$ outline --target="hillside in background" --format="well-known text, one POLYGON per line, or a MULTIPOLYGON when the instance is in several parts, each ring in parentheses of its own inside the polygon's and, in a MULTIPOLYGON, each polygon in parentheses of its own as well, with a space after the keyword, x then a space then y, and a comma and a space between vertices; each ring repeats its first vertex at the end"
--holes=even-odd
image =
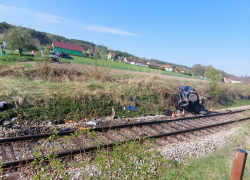
MULTIPOLYGON (((68 39, 62 36, 60 36, 44 32, 33 30, 35 29, 30 29, 30 33, 32 37, 32 38, 40 40, 40 44, 46 44, 54 42, 52 41, 57 41, 71 44, 81 46, 86 50, 90 50, 94 53, 96 53, 101 52, 106 54, 110 52, 110 51, 107 46, 101 45, 97 45, 94 43, 82 40, 72 39, 68 39)), ((118 58, 118 56, 123 57, 127 57, 131 59, 141 60, 145 62, 145 63, 149 62, 153 62, 155 64, 159 65, 163 65, 168 64, 175 68, 179 66, 179 67, 185 71, 189 70, 190 71, 194 72, 194 68, 196 68, 197 64, 192 67, 189 67, 181 65, 176 64, 171 62, 167 62, 155 59, 152 59, 140 58, 127 52, 123 52, 118 50, 115 51, 113 50, 111 51, 116 52, 117 56, 116 58, 118 58)), ((6 39, 6 35, 8 34, 8 30, 14 27, 14 25, 9 24, 5 22, 1 22, 3 23, 0 23, 0 41, 6 39)), ((239 77, 231 74, 229 74, 221 70, 215 70, 224 77, 228 77, 236 80, 243 81, 248 81, 250 80, 250 76, 243 77, 239 77)), ((198 73, 199 75, 197 76, 204 76, 205 72, 205 70, 204 69, 204 73, 198 73)), ((202 67, 200 68, 206 69, 206 66, 202 67)), ((198 72, 200 72, 200 69, 198 69, 198 72)))
MULTIPOLYGON (((37 31, 33 29, 30 29, 30 31, 32 38, 38 39, 40 42, 40 44, 46 44, 54 42, 52 41, 57 41, 71 44, 81 46, 86 50, 90 50, 89 49, 93 51, 94 54, 97 49, 99 50, 106 51, 104 52, 109 53, 110 51, 107 46, 101 45, 97 45, 94 43, 82 40, 72 39, 68 39, 62 36, 60 36, 44 32, 37 31)), ((140 58, 127 52, 123 52, 118 50, 114 51, 113 49, 113 52, 117 52, 118 55, 122 57, 127 57, 133 59, 138 59, 142 60, 146 63, 150 61, 150 62, 154 62, 155 64, 162 65, 169 64, 172 66, 180 66, 188 70, 190 69, 190 67, 179 65, 174 63, 170 63, 162 61, 156 59, 152 59, 140 58)), ((9 29, 14 27, 14 25, 9 24, 5 22, 1 22, 3 23, 0 23, 0 38, 4 33, 5 35, 7 34, 9 29)))
MULTIPOLYGON (((84 47, 84 49, 92 49, 96 47, 96 44, 87 41, 72 39, 68 39, 64 37, 55 35, 49 33, 37 31, 33 29, 30 29, 30 31, 32 38, 34 38, 39 39, 39 40, 41 44, 46 44, 54 42, 52 41, 57 41, 71 44, 78 45, 84 47)), ((9 24, 5 22, 1 22, 3 23, 0 23, 0 34, 4 34, 3 33, 7 34, 9 29, 15 26, 10 24, 9 24)))

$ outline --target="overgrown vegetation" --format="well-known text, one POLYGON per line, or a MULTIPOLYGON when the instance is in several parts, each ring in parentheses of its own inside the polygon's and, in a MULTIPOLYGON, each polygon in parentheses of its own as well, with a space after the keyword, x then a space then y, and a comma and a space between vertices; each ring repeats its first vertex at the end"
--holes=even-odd
POLYGON ((210 79, 209 84, 209 91, 212 98, 217 98, 221 93, 220 75, 219 74, 215 74, 217 73, 213 70, 211 70, 209 76, 210 79))
POLYGON ((78 71, 71 69, 64 69, 52 68, 49 61, 39 62, 33 65, 11 63, 7 65, 1 64, 0 69, 1 78, 0 79, 1 86, 0 93, 0 98, 10 103, 14 108, 0 114, 0 119, 8 120, 13 117, 19 116, 21 121, 22 119, 36 121, 64 119, 77 121, 85 117, 97 117, 109 116, 111 113, 111 107, 114 106, 116 112, 116 116, 134 116, 148 114, 161 114, 163 109, 175 110, 174 106, 176 90, 178 86, 188 85, 194 87, 198 93, 207 94, 214 96, 212 100, 206 102, 205 106, 214 108, 218 107, 222 108, 231 106, 244 104, 249 104, 250 93, 250 89, 249 85, 218 84, 215 74, 215 79, 208 82, 196 81, 198 82, 188 81, 163 80, 158 74, 147 74, 112 76, 109 69, 98 65, 98 60, 96 60, 94 65, 78 71), (129 112, 122 109, 129 105, 135 106, 137 110, 129 112), (134 97, 137 102, 136 104, 129 99, 128 96, 134 97))
POLYGON ((89 60, 79 57, 74 60, 78 63, 89 63, 93 65, 77 71, 73 69, 61 69, 50 66, 51 61, 48 59, 41 58, 39 52, 34 59, 36 63, 32 65, 26 64, 15 63, 19 58, 15 59, 16 55, 1 56, 0 72, 1 76, 0 81, 2 86, 0 98, 11 103, 14 108, 0 114, 0 119, 8 120, 12 117, 17 116, 21 119, 37 121, 65 119, 66 120, 73 120, 77 121, 85 117, 98 117, 109 116, 111 113, 111 107, 115 107, 116 116, 132 116, 148 114, 161 114, 163 109, 170 109, 174 112, 175 93, 177 87, 183 85, 193 86, 200 94, 209 94, 213 97, 212 101, 205 102, 207 106, 215 108, 218 107, 233 106, 237 100, 237 105, 249 103, 250 89, 249 85, 242 85, 218 84, 218 76, 212 70, 210 74, 211 81, 200 81, 196 82, 167 80, 161 79, 159 75, 151 73, 151 75, 145 74, 117 76, 112 76, 109 68, 121 64, 121 67, 127 65, 123 63, 115 63, 115 65, 107 61, 93 60, 89 60), (125 106, 132 105, 138 108, 136 112, 123 111, 125 106), (128 96, 134 97, 138 103, 135 104, 129 100, 128 96))

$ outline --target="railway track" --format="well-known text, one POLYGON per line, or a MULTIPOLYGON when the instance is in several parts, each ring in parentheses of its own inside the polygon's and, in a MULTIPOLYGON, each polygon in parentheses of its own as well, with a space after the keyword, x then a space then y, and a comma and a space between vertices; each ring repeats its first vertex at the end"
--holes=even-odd
MULTIPOLYGON (((46 159, 47 155, 51 154, 52 148, 57 148, 52 153, 59 158, 68 158, 74 161, 74 157, 84 152, 85 153, 91 152, 97 149, 99 144, 105 148, 114 146, 114 142, 137 141, 143 138, 151 138, 156 139, 156 145, 161 146, 172 142, 171 140, 165 137, 180 135, 185 136, 185 133, 195 132, 201 130, 205 130, 209 132, 209 128, 212 128, 232 123, 236 121, 242 121, 250 119, 250 111, 241 110, 239 111, 233 111, 225 113, 220 113, 204 116, 188 117, 184 117, 176 119, 156 121, 136 123, 102 127, 93 128, 90 130, 96 133, 92 137, 88 137, 88 133, 78 133, 78 135, 68 136, 68 135, 76 133, 78 131, 67 131, 56 134, 56 138, 50 138, 55 136, 50 133, 37 135, 8 138, 1 138, 0 143, 1 147, 0 152, 0 161, 4 161, 1 164, 3 169, 9 172, 26 164, 29 164, 37 158, 34 153, 39 154, 39 158, 46 159), (71 138, 64 138, 69 137, 71 138)), ((178 136, 174 137, 178 140, 178 136)))

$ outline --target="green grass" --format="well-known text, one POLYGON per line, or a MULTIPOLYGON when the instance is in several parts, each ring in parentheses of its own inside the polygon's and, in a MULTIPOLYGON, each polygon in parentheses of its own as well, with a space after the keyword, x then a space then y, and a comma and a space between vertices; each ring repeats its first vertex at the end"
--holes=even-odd
MULTIPOLYGON (((231 143, 224 147, 210 154, 200 158, 191 160, 188 160, 189 162, 185 164, 183 162, 182 164, 176 163, 176 167, 170 168, 162 179, 166 180, 171 179, 179 179, 184 180, 188 179, 201 180, 210 180, 214 179, 219 180, 225 180, 230 179, 235 149, 240 148, 249 151, 250 149, 250 145, 248 140, 250 129, 250 124, 248 123, 239 130, 237 135, 231 135, 227 138, 231 143)), ((246 162, 246 166, 243 179, 250 179, 250 158, 248 158, 246 162)))
POLYGON ((216 106, 217 108, 215 109, 228 108, 243 106, 248 105, 250 104, 250 100, 237 100, 232 98, 230 99, 229 99, 222 104, 217 103, 216 106))
POLYGON ((10 62, 23 61, 28 60, 32 60, 34 59, 29 56, 31 55, 25 55, 25 54, 21 57, 20 57, 16 54, 7 54, 3 56, 0 56, 0 62, 10 62))
MULTIPOLYGON (((196 79, 200 79, 200 78, 189 76, 177 73, 164 71, 160 70, 152 69, 150 68, 133 65, 120 62, 113 62, 109 60, 105 60, 101 59, 96 60, 89 58, 84 57, 72 56, 74 59, 74 60, 70 62, 74 63, 88 65, 97 65, 99 66, 111 68, 125 70, 142 72, 149 73, 155 73, 165 75, 175 76, 180 77, 191 78, 196 79)), ((61 58, 60 61, 63 62, 69 62, 71 61, 63 58, 61 58)))
POLYGON ((17 62, 15 61, 1 61, 1 57, 0 60, 0 65, 3 65, 8 67, 9 66, 14 66, 19 65, 23 66, 27 68, 30 68, 35 67, 33 65, 29 64, 24 64, 26 63, 21 64, 17 64, 17 62))
POLYGON ((230 169, 228 160, 230 156, 234 153, 234 151, 233 147, 229 146, 227 146, 209 155, 202 157, 201 158, 192 160, 188 165, 181 164, 177 164, 175 168, 173 168, 169 169, 163 179, 165 180, 176 179, 181 179, 185 180, 192 179, 202 180, 202 179, 206 180, 215 179, 217 180, 222 179, 230 179, 230 173, 231 169, 230 169))

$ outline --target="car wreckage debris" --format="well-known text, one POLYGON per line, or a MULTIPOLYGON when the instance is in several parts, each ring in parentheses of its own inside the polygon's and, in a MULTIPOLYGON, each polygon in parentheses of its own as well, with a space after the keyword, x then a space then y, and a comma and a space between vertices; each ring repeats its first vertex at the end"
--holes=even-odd
POLYGON ((9 103, 5 101, 0 101, 0 111, 8 110, 9 103))
POLYGON ((189 86, 179 86, 177 89, 176 107, 176 110, 182 111, 184 110, 192 113, 207 114, 210 112, 205 109, 203 104, 205 100, 207 100, 211 99, 211 96, 207 95, 201 96, 197 93, 193 87, 189 86))

